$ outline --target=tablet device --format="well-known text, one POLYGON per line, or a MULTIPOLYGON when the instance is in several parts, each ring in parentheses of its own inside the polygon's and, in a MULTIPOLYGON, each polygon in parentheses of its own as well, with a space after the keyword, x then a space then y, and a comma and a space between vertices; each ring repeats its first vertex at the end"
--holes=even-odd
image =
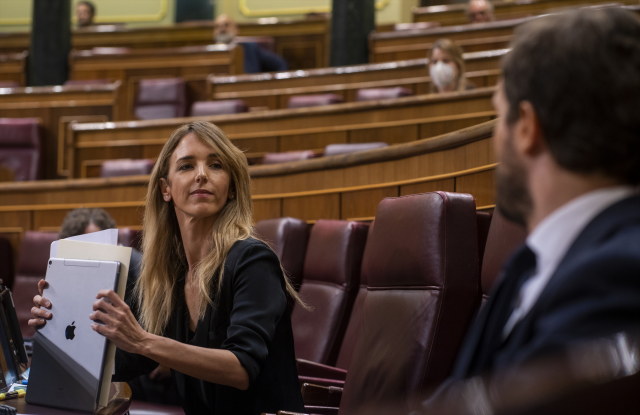
POLYGON ((120 272, 120 262, 50 258, 45 279, 48 283, 44 291, 44 297, 50 300, 53 317, 36 333, 26 402, 30 404, 42 405, 77 411, 94 412, 98 409, 98 402, 104 367, 107 339, 92 329, 89 315, 93 313, 93 304, 99 291, 105 289, 116 290, 120 272))

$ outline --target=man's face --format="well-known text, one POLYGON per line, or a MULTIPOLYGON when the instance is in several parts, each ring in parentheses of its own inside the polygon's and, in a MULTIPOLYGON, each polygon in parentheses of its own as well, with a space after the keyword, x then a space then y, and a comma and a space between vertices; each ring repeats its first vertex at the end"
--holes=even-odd
POLYGON ((494 20, 494 17, 489 5, 486 0, 474 0, 469 3, 468 17, 470 23, 476 23, 489 22, 494 20))
POLYGON ((514 135, 516 120, 511 126, 507 122, 507 117, 509 105, 504 94, 504 88, 501 81, 493 97, 493 104, 498 116, 498 118, 493 137, 494 150, 498 164, 496 171, 496 206, 505 217, 523 226, 527 226, 527 221, 532 211, 533 205, 529 190, 528 179, 528 172, 525 164, 516 150, 514 143, 514 135))
POLYGON ((237 27, 234 21, 225 16, 221 16, 216 19, 214 26, 214 36, 216 43, 220 43, 229 44, 237 34, 237 27))
POLYGON ((79 28, 80 27, 88 26, 92 24, 93 20, 93 16, 90 9, 87 5, 83 4, 78 4, 76 11, 79 28))

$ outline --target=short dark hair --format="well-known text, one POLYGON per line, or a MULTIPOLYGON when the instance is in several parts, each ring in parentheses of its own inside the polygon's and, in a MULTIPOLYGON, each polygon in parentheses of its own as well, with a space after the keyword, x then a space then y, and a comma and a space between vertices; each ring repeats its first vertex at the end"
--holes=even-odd
POLYGON ((510 125, 519 119, 519 102, 529 101, 535 109, 546 142, 555 161, 565 169, 582 174, 600 174, 632 185, 640 182, 640 20, 633 14, 618 6, 599 9, 585 9, 537 18, 516 29, 511 51, 502 61, 504 91, 509 105, 507 121, 510 125))
POLYGON ((88 1, 79 1, 76 6, 76 7, 79 5, 84 5, 88 7, 90 11, 92 16, 95 16, 95 5, 92 3, 88 1))
POLYGON ((63 221, 59 237, 61 239, 84 234, 87 227, 91 222, 102 230, 114 228, 116 227, 116 223, 104 209, 98 208, 91 209, 85 208, 78 208, 68 213, 63 221))

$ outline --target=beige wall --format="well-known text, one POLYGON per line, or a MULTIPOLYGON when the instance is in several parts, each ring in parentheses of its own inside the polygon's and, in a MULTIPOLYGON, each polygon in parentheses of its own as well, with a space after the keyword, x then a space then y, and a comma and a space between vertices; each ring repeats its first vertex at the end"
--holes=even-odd
MULTIPOLYGON (((96 22, 123 22, 130 26, 149 26, 168 25, 174 23, 175 0, 91 0, 96 6, 97 11, 96 16, 96 22)), ((29 31, 32 11, 32 0, 0 0, 0 31, 6 32, 29 31)), ((72 0, 73 11, 78 0, 72 0)), ((72 22, 75 26, 75 15, 72 22)))

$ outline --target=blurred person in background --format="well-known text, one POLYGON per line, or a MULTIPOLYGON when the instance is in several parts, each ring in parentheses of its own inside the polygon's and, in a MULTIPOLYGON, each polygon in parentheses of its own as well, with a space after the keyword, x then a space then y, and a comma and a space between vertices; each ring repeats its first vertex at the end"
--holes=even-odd
POLYGON ((486 0, 470 0, 467 6, 466 12, 470 23, 480 23, 491 22, 495 20, 494 11, 494 6, 490 1, 486 0))
POLYGON ((86 27, 90 26, 94 24, 95 10, 95 6, 91 2, 87 1, 79 1, 76 6, 76 10, 77 24, 79 28, 86 27))
POLYGON ((434 44, 428 56, 429 60, 428 69, 432 81, 431 88, 431 93, 440 93, 456 91, 463 91, 474 87, 465 79, 465 63, 463 57, 462 49, 452 41, 448 39, 439 39, 434 44))

